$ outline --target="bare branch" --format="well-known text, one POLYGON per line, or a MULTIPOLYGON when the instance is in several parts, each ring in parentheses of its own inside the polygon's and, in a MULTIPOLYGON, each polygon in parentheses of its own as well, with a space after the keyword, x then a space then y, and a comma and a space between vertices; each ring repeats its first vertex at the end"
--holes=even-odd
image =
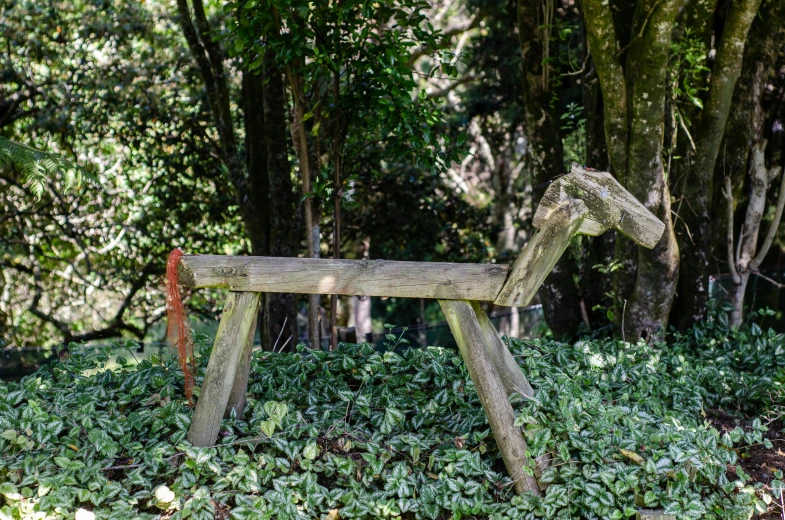
POLYGON ((734 256, 734 223, 733 225, 734 217, 733 198, 731 181, 729 177, 725 177, 725 187, 724 194, 727 200, 727 246, 728 262, 734 284, 738 286, 741 282, 741 278, 738 273, 736 266, 736 259, 734 256))
POLYGON ((779 288, 785 288, 785 284, 780 283, 765 275, 756 270, 750 270, 751 273, 761 278, 778 287, 779 288))
POLYGON ((409 60, 409 65, 413 64, 421 57, 435 50, 447 47, 450 42, 452 37, 466 32, 479 26, 485 16, 484 12, 480 12, 471 19, 463 21, 448 27, 442 32, 442 41, 438 44, 436 48, 430 48, 423 46, 415 48, 410 55, 409 60))
MULTIPOLYGON (((783 173, 778 198, 775 214, 768 231, 763 244, 755 258, 750 263, 750 269, 754 271, 760 266, 768 252, 777 234, 782 217, 785 204, 785 173, 783 173)), ((783 170, 779 167, 777 167, 776 170, 783 170)), ((776 175, 772 175, 772 178, 776 178, 776 175)))
POLYGON ((455 80, 446 86, 438 90, 431 92, 427 94, 427 98, 430 99, 442 97, 448 95, 452 91, 459 86, 470 82, 483 80, 483 75, 476 76, 472 75, 455 80))
POLYGON ((215 121, 219 120, 219 104, 215 78, 211 64, 207 56, 206 51, 199 38, 198 34, 191 18, 189 6, 187 0, 177 0, 180 23, 182 29, 187 43, 193 57, 197 63, 204 81, 211 110, 215 121))

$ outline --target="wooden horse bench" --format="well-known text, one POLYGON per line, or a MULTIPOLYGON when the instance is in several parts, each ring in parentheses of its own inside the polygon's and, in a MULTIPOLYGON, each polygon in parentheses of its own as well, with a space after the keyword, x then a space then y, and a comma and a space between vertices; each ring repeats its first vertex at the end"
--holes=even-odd
POLYGON ((654 248, 664 230, 664 225, 609 174, 573 164, 570 173, 552 182, 546 191, 534 217, 534 227, 539 230, 525 247, 514 265, 401 262, 378 260, 344 260, 196 255, 182 257, 178 267, 178 284, 189 288, 224 287, 231 290, 225 305, 188 436, 194 446, 207 446, 215 443, 223 416, 233 409, 239 417, 245 406, 253 337, 262 292, 272 292, 426 298, 438 299, 475 386, 516 492, 530 491, 539 494, 538 482, 522 468, 535 468, 526 454, 526 444, 520 429, 514 426, 514 412, 508 396, 517 393, 533 398, 534 391, 478 302, 488 301, 501 306, 522 306, 528 304, 575 234, 598 235, 613 227, 643 247, 654 248))

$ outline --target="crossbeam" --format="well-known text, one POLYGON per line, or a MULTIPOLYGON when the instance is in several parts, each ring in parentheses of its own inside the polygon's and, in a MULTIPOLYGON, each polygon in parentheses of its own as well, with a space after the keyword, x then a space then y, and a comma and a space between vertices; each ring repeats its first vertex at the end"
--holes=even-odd
POLYGON ((322 294, 424 298, 447 300, 465 300, 494 301, 506 281, 509 268, 505 265, 369 260, 223 256, 219 255, 186 255, 180 260, 178 284, 189 288, 222 287, 235 291, 278 293, 322 294))

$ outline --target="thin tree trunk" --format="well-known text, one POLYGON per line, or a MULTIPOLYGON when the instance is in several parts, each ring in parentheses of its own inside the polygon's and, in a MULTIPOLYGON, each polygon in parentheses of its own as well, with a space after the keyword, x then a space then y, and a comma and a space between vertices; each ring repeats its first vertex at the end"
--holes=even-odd
MULTIPOLYGON (((267 165, 269 188, 268 208, 269 236, 269 255, 275 257, 295 257, 299 251, 302 226, 298 204, 298 198, 292 182, 291 167, 288 157, 286 113, 286 97, 281 69, 275 65, 273 50, 268 50, 264 57, 264 90, 263 107, 266 131, 267 165)), ((275 346, 275 342, 279 340, 278 350, 288 339, 287 350, 292 351, 297 343, 297 302, 294 294, 269 293, 264 302, 268 319, 268 340, 264 345, 275 346)))
MULTIPOLYGON (((533 186, 541 186, 564 173, 564 165, 559 112, 551 106, 552 92, 551 74, 556 74, 547 62, 543 64, 548 55, 555 54, 555 49, 550 37, 554 13, 537 0, 518 0, 518 30, 523 66, 523 87, 525 114, 524 125, 529 150, 525 159, 533 186)), ((564 254, 559 260, 541 287, 539 293, 545 318, 555 337, 574 336, 581 320, 577 287, 573 279, 575 268, 569 254, 564 254)), ((535 208, 544 191, 540 188, 534 192, 533 203, 535 208)))
MULTIPOLYGON (((301 90, 301 81, 297 73, 289 69, 288 74, 294 105, 294 118, 292 128, 292 134, 296 149, 303 186, 303 192, 306 196, 304 203, 304 214, 306 230, 306 240, 307 254, 309 258, 319 258, 319 250, 320 234, 318 216, 314 210, 315 205, 310 195, 312 191, 310 165, 310 154, 306 129, 303 121, 305 113, 301 90)), ((309 340, 310 348, 321 349, 320 330, 321 317, 320 312, 320 295, 308 295, 308 320, 309 340)))
POLYGON ((366 335, 372 333, 371 306, 371 298, 367 296, 356 296, 352 298, 354 307, 355 319, 355 328, 358 342, 366 341, 366 335))
MULTIPOLYGON (((731 298, 733 309, 731 316, 731 326, 738 327, 743 323, 743 312, 744 296, 749 275, 758 271, 775 238, 782 216, 785 199, 785 176, 783 174, 774 216, 760 249, 757 247, 763 215, 766 209, 767 195, 772 182, 779 176, 782 170, 781 166, 766 168, 765 159, 766 140, 761 143, 756 143, 753 148, 750 170, 750 183, 751 191, 742 228, 740 233, 738 247, 734 256, 733 237, 733 198, 730 178, 726 178, 725 196, 728 200, 728 241, 727 245, 729 262, 732 274, 733 284, 731 298)), ((759 100, 761 86, 759 78, 755 89, 759 100)), ((758 120, 762 124, 762 116, 758 120)))
POLYGON ((750 274, 747 272, 738 276, 738 283, 735 279, 732 283, 729 300, 732 307, 729 319, 729 325, 732 327, 738 327, 743 324, 744 314, 744 303, 746 292, 746 288, 748 284, 750 274))
MULTIPOLYGON (((341 205, 343 196, 342 187, 340 152, 341 148, 340 144, 341 130, 339 103, 340 87, 340 78, 337 70, 334 74, 333 96, 336 109, 334 125, 333 146, 333 156, 334 174, 333 179, 334 201, 334 224, 333 259, 340 259, 341 233, 341 205)), ((331 295, 330 336, 330 349, 335 351, 338 341, 337 321, 338 307, 338 299, 337 295, 331 295)))

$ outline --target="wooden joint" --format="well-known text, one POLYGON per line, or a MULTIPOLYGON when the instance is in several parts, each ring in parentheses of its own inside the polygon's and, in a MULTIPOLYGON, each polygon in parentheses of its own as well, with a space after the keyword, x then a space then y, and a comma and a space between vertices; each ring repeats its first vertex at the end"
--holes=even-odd
POLYGON ((643 247, 652 248, 657 244, 664 232, 665 225, 615 179, 610 173, 583 167, 573 162, 570 173, 552 183, 546 191, 535 213, 533 223, 534 227, 540 229, 553 211, 561 204, 570 199, 581 199, 589 210, 578 233, 596 236, 613 227, 643 247))

